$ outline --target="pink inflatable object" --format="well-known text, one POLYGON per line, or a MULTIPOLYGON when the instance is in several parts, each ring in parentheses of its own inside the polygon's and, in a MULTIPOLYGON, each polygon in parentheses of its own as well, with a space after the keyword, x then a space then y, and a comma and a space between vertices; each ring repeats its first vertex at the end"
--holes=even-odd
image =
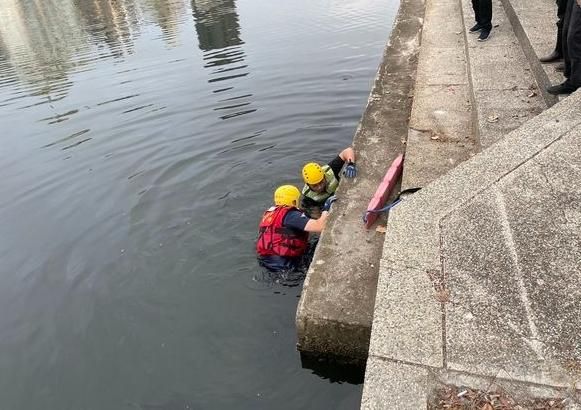
POLYGON ((365 226, 368 230, 377 219, 380 213, 368 212, 373 211, 383 208, 387 200, 392 192, 403 169, 403 154, 400 154, 392 163, 384 177, 383 180, 377 189, 367 208, 365 222, 365 226))

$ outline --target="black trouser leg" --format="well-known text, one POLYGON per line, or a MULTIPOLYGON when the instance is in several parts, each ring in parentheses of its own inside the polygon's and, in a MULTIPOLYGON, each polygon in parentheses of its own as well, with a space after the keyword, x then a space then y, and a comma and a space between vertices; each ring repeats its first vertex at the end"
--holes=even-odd
POLYGON ((566 12, 567 6, 567 0, 556 0, 557 6, 557 17, 561 20, 564 16, 566 12))
POLYGON ((479 4, 479 0, 472 0, 472 5, 475 16, 475 20, 480 26, 481 22, 480 11, 479 4))
POLYGON ((570 74, 566 82, 568 84, 575 88, 581 87, 581 7, 573 0, 573 3, 570 18, 567 36, 567 47, 570 63, 570 74))
POLYGON ((563 55, 563 19, 559 19, 557 22, 557 39, 555 48, 555 52, 561 56, 563 55))
POLYGON ((570 23, 572 7, 576 0, 567 0, 567 5, 565 14, 563 22, 562 33, 562 41, 564 64, 565 64, 564 75, 567 78, 569 78, 571 71, 571 62, 568 47, 567 40, 570 23))
POLYGON ((492 28, 492 0, 478 0, 479 8, 480 24, 484 29, 491 30, 492 28))
POLYGON ((491 30, 492 26, 491 20, 492 18, 492 0, 472 0, 472 5, 475 15, 475 19, 477 23, 485 29, 491 30))
POLYGON ((563 55, 563 26, 567 3, 567 0, 557 0, 557 17, 558 19, 556 24, 557 26, 557 39, 555 48, 555 52, 561 56, 563 55))

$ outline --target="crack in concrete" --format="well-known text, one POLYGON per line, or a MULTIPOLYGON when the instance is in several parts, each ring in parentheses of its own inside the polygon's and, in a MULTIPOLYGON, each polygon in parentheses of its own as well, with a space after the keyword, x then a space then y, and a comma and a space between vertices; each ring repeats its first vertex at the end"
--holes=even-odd
POLYGON ((536 321, 532 306, 524 280, 512 231, 507 215, 506 206, 503 195, 500 190, 496 187, 492 188, 495 196, 495 201, 498 207, 501 217, 500 219, 505 243, 515 267, 514 271, 520 298, 526 313, 526 318, 529 328, 530 333, 532 337, 527 337, 521 336, 522 339, 537 356, 538 360, 544 360, 545 356, 543 352, 545 345, 542 341, 536 325, 536 321))
POLYGON ((441 273, 441 280, 442 284, 443 292, 446 296, 447 300, 440 300, 441 304, 442 328, 442 353, 443 367, 447 369, 447 327, 446 304, 449 302, 450 292, 448 288, 448 278, 446 266, 446 260, 444 252, 444 242, 442 233, 443 231, 441 224, 439 227, 439 243, 440 251, 441 273))
MULTIPOLYGON (((445 371, 453 374, 464 375, 470 377, 480 378, 486 380, 492 380, 495 382, 498 380, 503 382, 514 383, 524 386, 545 388, 559 390, 563 389, 563 385, 554 385, 543 383, 533 382, 514 378, 506 369, 502 368, 493 376, 483 374, 475 372, 471 372, 463 370, 456 370, 452 368, 443 369, 439 367, 431 366, 421 363, 397 359, 389 357, 370 355, 369 357, 383 362, 401 364, 412 367, 420 368, 424 369, 433 375, 437 375, 438 371, 445 371), (501 377, 500 374, 504 372, 507 377, 501 377)), ((581 386, 569 386, 576 391, 581 391, 581 386)))
MULTIPOLYGON (((542 147, 536 152, 529 157, 516 164, 516 165, 504 172, 495 179, 491 180, 490 183, 482 185, 479 189, 475 190, 473 194, 463 201, 460 201, 458 206, 450 208, 450 210, 442 215, 438 220, 439 224, 444 220, 450 217, 454 213, 459 211, 470 203, 478 196, 488 189, 502 181, 506 176, 512 173, 530 161, 533 160, 543 152, 554 144, 562 139, 569 133, 571 129, 567 129, 555 139, 542 147)), ((418 192, 418 196, 427 195, 428 190, 424 188, 424 192, 418 192)), ((575 123, 572 128, 581 125, 581 121, 575 123)), ((411 206, 413 199, 406 205, 411 206)))

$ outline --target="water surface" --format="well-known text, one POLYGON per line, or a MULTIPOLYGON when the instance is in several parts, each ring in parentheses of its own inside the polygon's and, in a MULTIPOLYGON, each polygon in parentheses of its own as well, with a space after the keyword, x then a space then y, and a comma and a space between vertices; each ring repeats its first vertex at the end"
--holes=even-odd
POLYGON ((274 188, 283 183, 298 183, 300 166, 310 160, 327 161, 350 142, 363 110, 397 6, 395 0, 167 0, 0 0, 0 377, 0 409, 349 409, 358 408, 362 386, 335 382, 302 367, 295 346, 294 315, 301 289, 272 282, 261 274, 254 257, 254 241, 261 212, 269 206, 274 188))

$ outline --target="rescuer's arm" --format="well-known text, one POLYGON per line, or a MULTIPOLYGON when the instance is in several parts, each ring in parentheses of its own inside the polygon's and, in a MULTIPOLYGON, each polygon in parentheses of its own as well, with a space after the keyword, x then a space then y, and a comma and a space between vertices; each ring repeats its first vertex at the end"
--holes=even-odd
POLYGON ((320 232, 324 229, 326 220, 328 216, 329 212, 327 211, 323 211, 318 219, 309 219, 304 228, 305 231, 310 232, 316 233, 320 232))
POLYGON ((346 147, 339 155, 339 156, 343 161, 348 163, 350 162, 355 163, 355 155, 354 151, 352 147, 346 147))
POLYGON ((355 155, 354 151, 351 147, 347 147, 338 155, 343 161, 347 163, 343 173, 347 178, 356 178, 357 172, 355 161, 355 155))
POLYGON ((326 200, 322 208, 321 216, 317 219, 310 219, 305 226, 304 230, 308 232, 320 232, 324 229, 327 217, 328 217, 329 211, 332 205, 336 201, 336 197, 337 196, 333 195, 326 200))

